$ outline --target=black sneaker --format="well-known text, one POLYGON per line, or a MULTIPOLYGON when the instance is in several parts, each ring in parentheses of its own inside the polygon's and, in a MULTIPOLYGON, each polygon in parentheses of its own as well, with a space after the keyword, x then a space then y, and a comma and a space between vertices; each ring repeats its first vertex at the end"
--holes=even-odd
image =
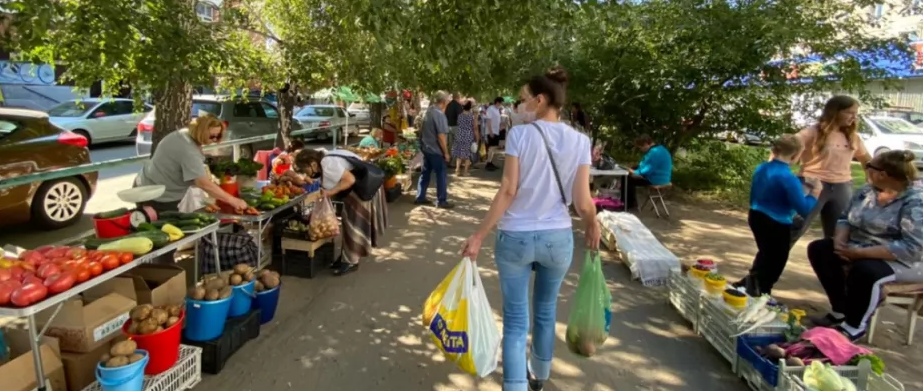
POLYGON ((852 334, 841 327, 837 326, 836 329, 838 331, 845 336, 852 342, 855 342, 861 339, 866 335, 866 331, 864 330, 861 331, 857 334, 852 334))
POLYGON ((343 259, 342 255, 340 255, 337 259, 327 266, 331 269, 334 270, 341 268, 344 263, 342 259, 343 259))
POLYGON ((358 270, 359 266, 358 264, 351 264, 344 262, 342 262, 339 267, 333 270, 333 274, 336 276, 341 276, 358 270))
POLYGON ((431 205, 432 203, 432 202, 426 199, 421 200, 417 199, 414 201, 414 205, 431 205))
POLYGON ((488 163, 485 165, 485 169, 489 171, 495 171, 499 168, 492 163, 488 163))
POLYGON ((531 371, 527 369, 527 375, 528 383, 530 391, 543 391, 543 381, 535 378, 531 371))
POLYGON ((810 323, 815 327, 831 327, 838 326, 846 320, 844 318, 837 317, 829 313, 821 317, 809 317, 810 323))
POLYGON ((437 205, 437 208, 442 209, 450 209, 454 208, 454 204, 453 204, 446 202, 437 205))

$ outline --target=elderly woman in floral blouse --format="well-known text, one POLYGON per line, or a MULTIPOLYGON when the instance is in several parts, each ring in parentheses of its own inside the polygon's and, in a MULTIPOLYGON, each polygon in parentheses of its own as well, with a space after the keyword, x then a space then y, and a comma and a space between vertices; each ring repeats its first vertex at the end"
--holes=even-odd
POLYGON ((915 185, 916 173, 913 163, 915 156, 910 151, 896 150, 879 154, 865 166, 869 184, 857 191, 837 225, 834 238, 814 241, 808 247, 808 258, 830 301, 832 312, 813 322, 819 326, 836 326, 852 340, 857 340, 865 334, 868 321, 880 302, 882 285, 891 282, 923 282, 923 189, 915 185))

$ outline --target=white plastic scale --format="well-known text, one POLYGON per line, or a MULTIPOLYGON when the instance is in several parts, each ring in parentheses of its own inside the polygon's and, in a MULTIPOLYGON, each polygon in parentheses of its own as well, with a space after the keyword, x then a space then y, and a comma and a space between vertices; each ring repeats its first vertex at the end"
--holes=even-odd
MULTIPOLYGON (((162 195, 165 190, 165 186, 161 185, 150 185, 148 186, 140 186, 124 190, 118 192, 117 195, 122 201, 138 205, 138 204, 154 200, 162 195)), ((150 223, 157 220, 157 213, 151 206, 141 206, 129 212, 130 225, 135 228, 144 223, 150 223)))

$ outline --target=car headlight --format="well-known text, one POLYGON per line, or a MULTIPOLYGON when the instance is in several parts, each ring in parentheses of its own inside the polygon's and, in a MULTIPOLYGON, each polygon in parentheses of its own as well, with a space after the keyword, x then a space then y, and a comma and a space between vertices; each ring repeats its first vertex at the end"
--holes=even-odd
POLYGON ((904 149, 913 150, 923 150, 923 146, 917 143, 904 141, 906 142, 903 142, 904 148, 904 149))

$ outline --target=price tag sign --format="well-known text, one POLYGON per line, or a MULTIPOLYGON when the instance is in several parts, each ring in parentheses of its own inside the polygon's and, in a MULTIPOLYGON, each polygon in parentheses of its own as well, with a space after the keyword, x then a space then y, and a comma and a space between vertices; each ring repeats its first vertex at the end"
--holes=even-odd
POLYGON ((129 314, 127 312, 100 326, 93 330, 94 342, 97 342, 120 330, 125 323, 129 320, 129 314))

